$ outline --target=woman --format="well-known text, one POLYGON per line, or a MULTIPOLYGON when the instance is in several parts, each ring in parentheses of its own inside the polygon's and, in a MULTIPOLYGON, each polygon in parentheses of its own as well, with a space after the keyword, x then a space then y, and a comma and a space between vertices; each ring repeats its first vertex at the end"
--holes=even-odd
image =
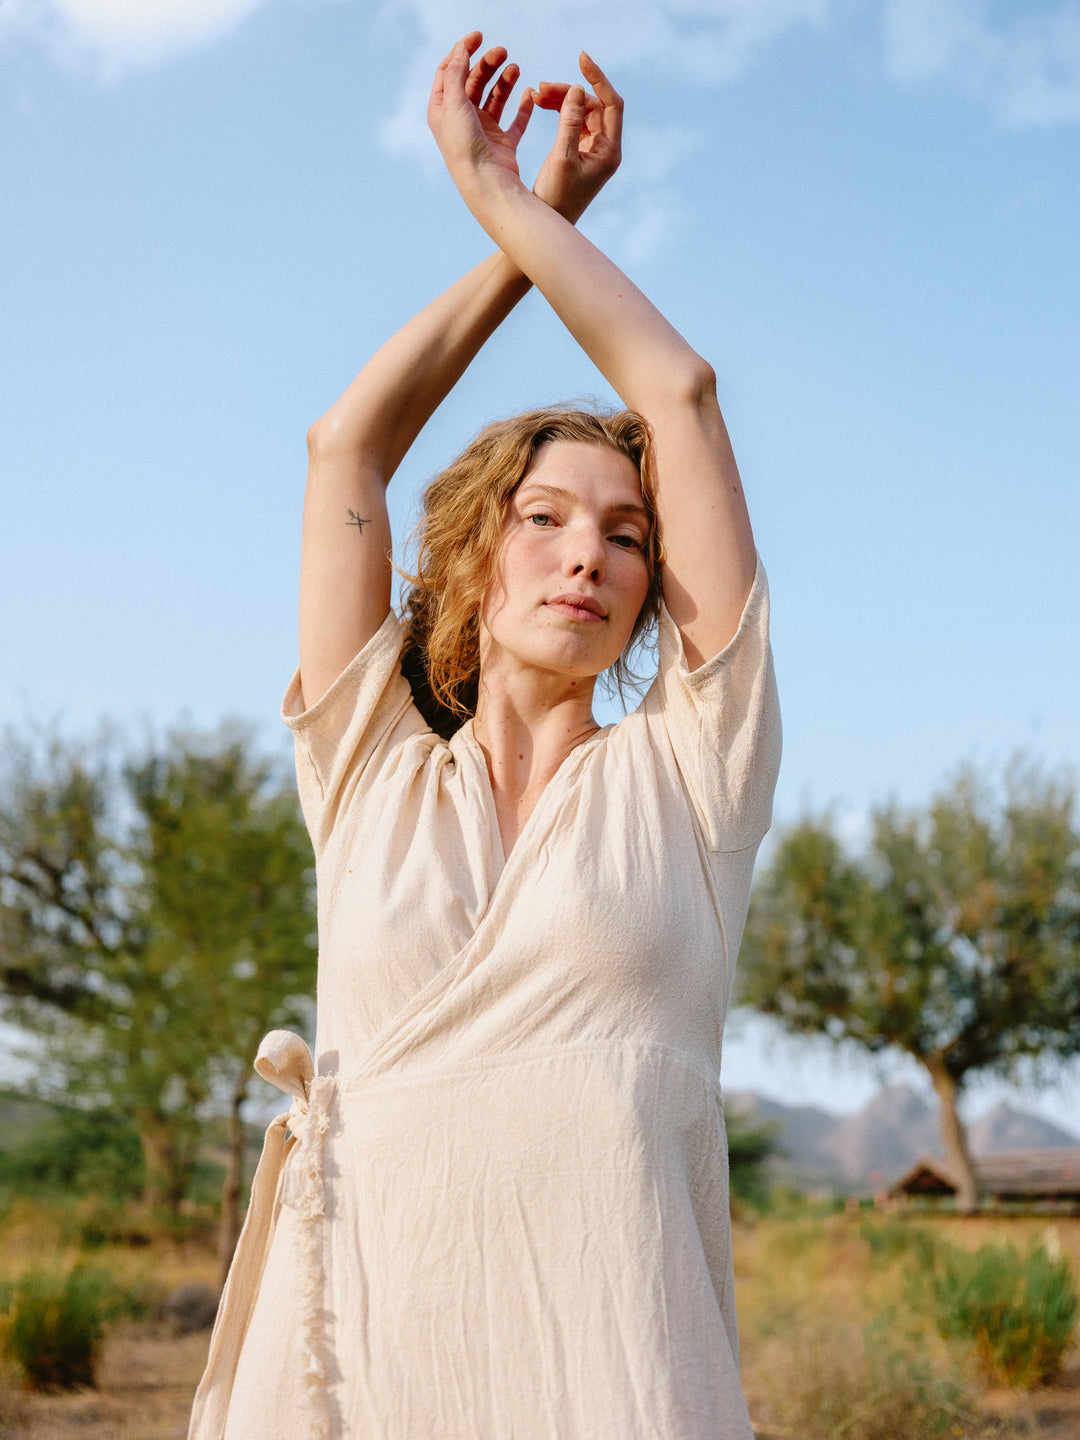
POLYGON ((581 57, 591 86, 545 86, 499 128, 518 70, 472 33, 438 68, 428 120, 464 202, 500 248, 387 343, 313 432, 304 525, 299 672, 284 700, 319 871, 320 958, 317 1065, 294 1036, 267 1036, 257 1067, 296 1099, 271 1129, 193 1416, 191 1435, 269 1439, 301 1435, 469 1440, 659 1436, 750 1440, 738 1379, 719 1069, 721 1034, 756 849, 768 825, 780 745, 764 584, 710 368, 572 223, 618 164, 622 103, 598 67, 581 57), (607 418, 549 411, 490 428, 431 488, 405 638, 393 614, 385 486, 423 424, 532 282, 634 414, 607 418), (591 716, 593 686, 659 612, 659 676, 638 712, 602 731, 591 716), (532 193, 519 180, 514 152, 535 101, 560 111, 558 137, 532 193))

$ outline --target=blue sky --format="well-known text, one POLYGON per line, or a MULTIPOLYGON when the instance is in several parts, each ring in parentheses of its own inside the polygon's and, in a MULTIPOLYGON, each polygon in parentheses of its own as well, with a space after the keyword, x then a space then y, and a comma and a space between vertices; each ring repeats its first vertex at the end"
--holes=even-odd
MULTIPOLYGON (((584 224, 714 364, 773 591, 775 648, 786 724, 778 819, 830 805, 854 835, 875 800, 924 801, 962 760, 997 767, 1020 747, 1056 763, 1080 764, 1077 542, 1080 537, 1080 4, 967 0, 624 0, 601 7, 480 0, 6 0, 0 7, 0 152, 3 178, 0 472, 4 495, 1 721, 87 731, 105 714, 133 727, 246 716, 270 747, 284 746, 274 716, 295 657, 295 606, 306 431, 391 329, 486 252, 486 242, 454 194, 422 123, 430 72, 455 37, 474 26, 512 48, 528 83, 570 76, 583 46, 605 66, 627 99, 625 164, 584 224)), ((396 535, 407 536, 419 487, 484 421, 540 402, 608 393, 535 296, 528 298, 422 437, 392 486, 396 535)), ((764 1043, 754 1026, 728 1048, 727 1082, 849 1106, 873 1090, 873 1076, 764 1043)), ((522 164, 532 174, 551 137, 552 117, 535 116, 522 164)), ((1050 1114, 1080 1113, 1080 1083, 1041 1097, 1050 1114)))

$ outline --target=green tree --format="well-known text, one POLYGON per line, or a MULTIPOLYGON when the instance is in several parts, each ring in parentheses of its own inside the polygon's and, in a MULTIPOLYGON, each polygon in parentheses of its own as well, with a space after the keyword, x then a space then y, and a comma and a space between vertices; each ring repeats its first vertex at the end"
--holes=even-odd
POLYGON ((920 814, 889 805, 873 813, 871 840, 861 855, 848 854, 828 819, 807 819, 781 836, 771 864, 756 888, 740 957, 741 1001, 776 1019, 791 1035, 820 1035, 876 1053, 892 1049, 906 1052, 925 1068, 939 1097, 943 1151, 958 1179, 957 1205, 965 1213, 977 1207, 977 1187, 957 1102, 967 1081, 975 1073, 992 1072, 1015 1079, 1026 1065, 1039 1072, 1080 1052, 1080 841, 1075 824, 1075 783, 1069 774, 1046 775, 1036 764, 1017 760, 996 788, 968 768, 920 814))
POLYGON ((729 1167, 729 1186, 732 1199, 757 1210, 763 1210, 768 1204, 771 1187, 768 1162, 779 1150, 779 1126, 776 1122, 754 1123, 738 1113, 725 1109, 725 1121, 729 1167))
POLYGON ((10 1017, 43 1037, 54 1080, 96 1104, 112 1104, 132 1117, 141 1136, 149 1202, 177 1208, 186 1193, 209 1116, 224 1114, 230 1127, 220 1242, 226 1264, 237 1234, 243 1136, 241 1116, 259 1036, 267 1029, 310 1022, 316 955, 311 851, 293 788, 234 726, 209 736, 178 732, 140 756, 117 757, 116 746, 65 746, 54 740, 44 753, 13 747, 0 803, 0 972, 10 1017))

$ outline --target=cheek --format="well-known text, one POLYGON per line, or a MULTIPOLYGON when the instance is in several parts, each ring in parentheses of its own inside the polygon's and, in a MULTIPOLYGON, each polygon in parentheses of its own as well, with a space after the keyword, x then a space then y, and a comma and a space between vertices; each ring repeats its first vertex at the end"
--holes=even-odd
POLYGON ((632 573, 627 576, 625 588, 628 598, 632 605, 635 619, 646 601, 650 585, 650 577, 644 555, 634 560, 632 573))
POLYGON ((479 618, 482 626, 489 629, 491 624, 507 604, 508 596, 501 572, 496 580, 485 593, 481 601, 479 609, 479 618))
POLYGON ((499 581, 507 597, 512 600, 520 596, 533 585, 544 580, 551 562, 551 547, 544 544, 545 537, 538 531, 531 534, 526 530, 507 538, 502 547, 499 566, 499 581))
POLYGON ((485 594, 480 606, 480 620, 487 627, 504 610, 513 610, 516 603, 523 595, 530 570, 536 567, 530 564, 529 546, 517 535, 512 534, 504 536, 499 554, 496 578, 485 594))

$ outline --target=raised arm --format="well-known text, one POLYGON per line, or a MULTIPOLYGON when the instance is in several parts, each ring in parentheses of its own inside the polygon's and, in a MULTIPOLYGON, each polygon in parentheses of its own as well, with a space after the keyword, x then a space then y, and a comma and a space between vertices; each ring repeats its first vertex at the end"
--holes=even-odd
MULTIPOLYGON (((410 321, 379 350, 336 403, 309 431, 309 472, 305 496, 300 599, 300 668, 305 705, 315 703, 386 618, 391 598, 391 538, 385 488, 417 435, 485 342, 531 286, 519 267, 500 250, 475 268, 410 321)), ((501 128, 502 114, 519 75, 517 65, 504 65, 506 50, 491 48, 470 69, 469 60, 482 40, 476 31, 462 43, 465 59, 461 88, 496 163, 517 179, 516 148, 535 102, 556 109, 564 97, 566 86, 542 86, 539 92, 527 91, 509 127, 501 128), (495 82, 485 100, 484 91, 494 77, 495 82)), ((592 140, 587 119, 581 141, 582 159, 571 166, 564 155, 546 161, 536 182, 537 204, 557 206, 566 224, 575 221, 619 163, 618 133, 592 140)))
MULTIPOLYGON (((468 50, 459 43, 436 75, 428 119, 449 171, 471 211, 506 256, 535 284, 626 405, 648 419, 655 441, 657 496, 665 553, 664 599, 682 634, 689 663, 696 667, 721 649, 734 634, 755 573, 756 554, 739 475, 717 400, 713 371, 614 264, 554 211, 539 202, 492 152, 468 86, 468 50)), ((568 87, 560 114, 558 139, 552 153, 573 161, 586 120, 587 97, 581 86, 568 87)), ((618 125, 623 103, 599 68, 583 54, 581 70, 594 89, 606 125, 618 125)))

